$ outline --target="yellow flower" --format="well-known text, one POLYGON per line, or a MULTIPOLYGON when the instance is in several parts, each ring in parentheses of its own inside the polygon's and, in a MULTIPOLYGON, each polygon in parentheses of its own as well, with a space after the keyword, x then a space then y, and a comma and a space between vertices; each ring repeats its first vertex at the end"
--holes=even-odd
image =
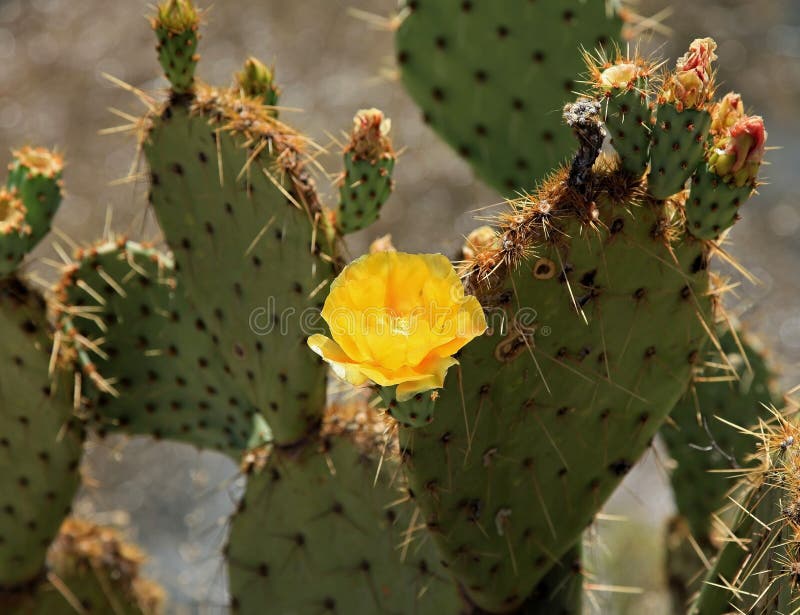
POLYGON ((419 393, 442 387, 447 370, 458 361, 451 356, 487 328, 482 308, 475 297, 465 296, 463 287, 450 261, 441 254, 409 254, 398 252, 381 252, 363 256, 347 266, 332 284, 321 314, 331 330, 332 339, 318 333, 308 339, 309 347, 331 365, 337 376, 357 386, 370 380, 382 386, 397 385, 396 398, 402 402, 419 393))

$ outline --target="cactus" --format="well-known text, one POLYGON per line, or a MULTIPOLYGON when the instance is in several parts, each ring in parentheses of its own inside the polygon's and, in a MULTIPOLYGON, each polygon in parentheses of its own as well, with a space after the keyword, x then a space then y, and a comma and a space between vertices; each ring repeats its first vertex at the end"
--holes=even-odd
POLYGON ((536 182, 571 153, 574 143, 561 128, 557 110, 572 98, 581 69, 580 47, 611 49, 619 37, 623 20, 616 14, 609 16, 604 1, 530 2, 526 0, 484 3, 471 0, 442 0, 431 2, 407 0, 395 42, 397 59, 404 85, 423 111, 424 119, 471 164, 477 173, 496 189, 507 193, 522 189, 532 189, 536 182))
POLYGON ((301 452, 257 449, 245 458, 248 478, 247 491, 232 521, 230 538, 225 552, 229 562, 233 613, 259 613, 267 600, 276 613, 334 612, 341 613, 381 612, 406 613, 469 613, 455 585, 449 581, 431 543, 413 540, 418 528, 413 503, 403 493, 397 477, 399 469, 393 443, 385 437, 385 424, 372 409, 363 403, 332 408, 326 416, 319 440, 301 452))
MULTIPOLYGON (((165 0, 152 20, 170 93, 160 104, 145 95, 149 110, 136 129, 149 171, 149 198, 171 254, 113 235, 78 251, 49 298, 57 327, 51 367, 74 369, 77 388, 51 385, 44 406, 37 386, 23 399, 25 424, 9 398, 2 405, 7 434, 36 426, 38 440, 54 442, 35 469, 60 488, 49 505, 34 499, 37 473, 18 474, 36 453, 8 437, 15 503, 0 545, 0 584, 35 613, 61 610, 77 601, 127 614, 159 609, 158 600, 142 602, 135 589, 138 561, 104 531, 72 522, 52 547, 49 568, 43 557, 76 487, 80 435, 70 402, 96 433, 146 434, 215 449, 240 462, 248 481, 226 545, 232 611, 243 613, 578 613, 582 607, 581 533, 648 445, 699 370, 719 317, 719 289, 708 266, 720 236, 735 219, 729 207, 715 209, 702 173, 712 173, 743 201, 755 189, 765 136, 761 121, 737 116, 740 98, 713 103, 713 40, 698 39, 656 91, 658 63, 621 53, 587 52, 590 80, 578 101, 566 101, 579 76, 579 44, 608 47, 621 21, 606 17, 600 1, 560 3, 410 2, 396 36, 404 80, 437 129, 497 188, 521 190, 496 222, 470 234, 458 272, 444 255, 397 253, 386 238, 347 266, 342 236, 374 222, 391 190, 395 157, 384 116, 377 109, 359 112, 345 153, 338 205, 328 210, 315 189, 305 137, 277 119, 273 71, 251 57, 230 88, 215 88, 195 79, 200 13, 190 0, 165 0), (350 403, 328 399, 327 363, 335 375, 365 390, 350 403), (529 25, 552 25, 530 50, 529 25), (503 53, 474 52, 490 34, 503 53), (20 526, 30 519, 36 513, 36 544, 20 526), (563 104, 564 127, 546 112, 563 104), (564 87, 531 89, 543 77, 564 87), (618 156, 601 151, 609 136, 618 156), (73 555, 85 543, 90 557, 73 555)), ((49 382, 48 331, 43 308, 30 294, 10 303, 0 294, 0 327, 8 328, 12 352, 0 382, 49 382)), ((794 455, 786 455, 789 423, 776 418, 761 447, 772 465, 746 469, 749 481, 736 489, 765 518, 775 514, 774 472, 793 490, 794 455)), ((2 195, 7 228, 20 236, 44 216, 27 201, 32 189, 14 180, 2 195)), ((772 582, 782 601, 788 587, 777 563, 785 554, 764 562, 766 573, 747 576, 748 587, 772 582)), ((745 538, 758 529, 740 516, 733 528, 745 538)), ((684 513, 699 529, 706 517, 687 503, 684 513)), ((779 532, 793 528, 795 492, 779 532)), ((2 288, 22 288, 12 273, 2 288)), ((15 268, 28 245, 11 258, 15 268)))
POLYGON ((259 99, 265 106, 270 107, 270 114, 274 117, 278 117, 277 105, 279 100, 280 90, 274 82, 274 68, 269 68, 253 56, 246 60, 242 71, 236 73, 236 82, 242 94, 251 97, 259 99))
POLYGON ((799 546, 797 515, 798 489, 797 443, 800 437, 795 421, 797 408, 791 406, 780 412, 774 411, 769 420, 761 420, 753 430, 741 427, 742 432, 755 438, 757 442, 755 457, 758 464, 745 472, 733 494, 737 513, 729 531, 728 537, 689 611, 690 615, 721 615, 733 610, 760 615, 793 612, 800 597, 797 590, 797 578, 799 546))
POLYGON ((338 227, 343 234, 362 229, 377 220, 381 208, 393 189, 392 174, 396 159, 388 133, 391 126, 390 121, 377 109, 360 110, 356 115, 350 139, 344 151, 345 170, 339 181, 340 187, 340 199, 337 218, 338 227))
MULTIPOLYGON (((770 418, 769 406, 779 404, 780 398, 775 389, 776 376, 757 339, 741 330, 731 328, 720 333, 721 353, 714 350, 703 373, 697 377, 692 390, 675 407, 670 415, 672 424, 662 428, 661 435, 677 465, 670 477, 679 515, 669 521, 667 566, 676 613, 687 603, 702 562, 696 551, 699 547, 709 559, 713 556, 715 545, 726 538, 720 532, 719 523, 712 523, 712 515, 727 503, 726 496, 733 486, 732 472, 751 466, 749 457, 753 447, 752 437, 738 432, 730 424, 749 426, 770 418)), ((730 514, 721 520, 731 522, 730 514)))
POLYGON ((648 189, 655 198, 664 199, 683 189, 686 182, 703 159, 708 132, 712 121, 708 108, 714 91, 714 74, 711 63, 716 59, 716 44, 711 38, 693 40, 688 52, 677 62, 675 70, 664 76, 662 89, 658 97, 658 107, 655 115, 650 150, 651 168, 648 178, 648 189))
POLYGON ((59 154, 42 148, 24 147, 13 152, 13 161, 9 166, 9 172, 6 188, 0 188, 0 277, 12 273, 26 254, 35 247, 44 236, 49 232, 51 221, 61 202, 61 181, 63 161, 59 154))
POLYGON ((158 615, 163 612, 164 590, 155 583, 141 576, 139 569, 145 558, 135 545, 124 542, 115 530, 70 517, 63 524, 48 553, 49 579, 40 585, 32 595, 18 597, 10 612, 14 615, 52 615, 62 613, 73 613, 129 615, 158 615))
POLYGON ((169 259, 153 249, 116 237, 81 252, 78 263, 67 266, 56 292, 60 305, 62 328, 80 358, 86 382, 84 407, 94 416, 95 428, 101 435, 121 430, 125 433, 150 435, 158 439, 167 438, 229 453, 236 462, 247 448, 263 442, 267 428, 262 417, 224 376, 224 366, 203 321, 191 307, 181 289, 176 287, 174 266, 169 259))

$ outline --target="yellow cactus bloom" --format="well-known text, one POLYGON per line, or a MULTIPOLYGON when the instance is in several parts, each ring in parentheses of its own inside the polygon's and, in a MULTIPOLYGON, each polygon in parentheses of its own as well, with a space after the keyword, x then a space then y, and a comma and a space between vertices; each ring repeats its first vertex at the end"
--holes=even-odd
POLYGON ((320 334, 309 336, 308 346, 331 365, 336 375, 358 387, 370 380, 381 386, 397 385, 396 398, 402 402, 417 394, 443 386, 447 370, 458 362, 452 355, 487 329, 483 310, 475 297, 465 295, 463 287, 450 261, 442 254, 408 254, 400 252, 380 252, 363 256, 347 266, 332 284, 321 314, 330 329, 333 339, 320 334))

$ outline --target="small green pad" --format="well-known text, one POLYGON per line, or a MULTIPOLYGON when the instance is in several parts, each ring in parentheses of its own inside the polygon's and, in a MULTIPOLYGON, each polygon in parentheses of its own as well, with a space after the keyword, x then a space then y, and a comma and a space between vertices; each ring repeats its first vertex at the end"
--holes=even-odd
POLYGON ((198 60, 196 53, 199 37, 200 14, 194 6, 192 0, 166 0, 157 7, 157 13, 151 20, 152 27, 156 34, 158 42, 156 47, 160 64, 175 93, 182 94, 190 92, 194 84, 194 76, 198 60))
POLYGON ((264 106, 233 91, 198 86, 193 100, 173 100, 150 118, 152 125, 142 144, 150 167, 150 199, 168 243, 173 251, 184 289, 217 343, 217 352, 241 391, 264 414, 278 443, 296 442, 318 427, 325 399, 326 366, 306 348, 306 339, 315 326, 335 267, 332 246, 323 254, 324 218, 312 184, 304 168, 303 138, 270 116, 264 106))
POLYGON ((470 612, 440 561, 431 542, 416 534, 418 519, 399 481, 397 461, 380 437, 386 426, 344 423, 340 429, 326 430, 321 441, 309 444, 303 451, 256 451, 253 456, 262 458, 249 468, 245 495, 233 519, 227 550, 233 613, 330 614, 364 615, 378 613, 429 615, 458 615, 470 612))
POLYGON ((338 229, 344 234, 360 230, 377 220, 381 208, 393 190, 392 174, 396 159, 388 133, 390 129, 390 121, 378 109, 367 109, 358 112, 355 117, 351 139, 344 152, 345 171, 340 180, 340 198, 337 219, 338 229))
POLYGON ((57 369, 52 381, 48 374, 51 343, 51 330, 46 315, 44 301, 15 277, 0 281, 0 442, 0 592, 13 591, 16 587, 36 581, 44 568, 46 551, 63 520, 69 513, 73 497, 79 485, 79 466, 83 431, 72 416, 72 379, 57 369))
POLYGON ((692 235, 700 239, 718 239, 720 234, 732 226, 739 217, 738 211, 741 205, 746 202, 755 189, 750 183, 740 186, 726 182, 705 164, 701 164, 697 169, 692 177, 689 196, 686 206, 687 226, 692 235))
MULTIPOLYGON (((279 102, 280 90, 274 82, 274 68, 268 67, 254 57, 249 57, 245 62, 243 69, 236 74, 236 82, 242 93, 247 96, 258 99, 265 105, 269 107, 275 107, 279 102)), ((270 114, 274 117, 278 117, 278 109, 269 109, 270 114)))
POLYGON ((609 17, 604 0, 563 0, 559 2, 519 0, 488 1, 470 0, 406 0, 405 16, 396 33, 396 55, 405 87, 423 111, 424 119, 471 164, 477 173, 498 190, 508 193, 515 190, 533 188, 537 179, 562 162, 571 152, 574 144, 568 132, 561 130, 560 110, 567 101, 574 98, 575 78, 584 68, 579 49, 611 48, 619 38, 622 22, 618 16, 609 17))
POLYGON ((403 402, 397 401, 395 394, 397 386, 379 387, 379 392, 387 414, 406 427, 420 427, 433 422, 435 403, 438 396, 437 391, 420 393, 403 402))
POLYGON ((708 247, 684 235, 676 205, 651 199, 625 174, 596 172, 585 199, 566 185, 567 168, 547 180, 539 192, 510 211, 500 232, 500 243, 475 251, 468 285, 494 317, 493 332, 471 342, 461 352, 439 395, 434 422, 418 429, 399 428, 406 472, 425 520, 451 570, 476 604, 489 611, 503 612, 521 604, 556 561, 571 546, 649 443, 663 420, 685 390, 706 340, 712 302, 707 269, 708 247))
POLYGON ((62 157, 57 153, 41 148, 24 147, 13 152, 13 160, 10 165, 6 188, 0 188, 0 276, 11 273, 27 253, 31 251, 50 230, 52 220, 62 200, 61 181, 63 166, 62 157))
POLYGON ((604 121, 611 138, 611 144, 619 155, 621 168, 632 176, 641 177, 646 169, 649 159, 648 153, 649 149, 651 128, 649 120, 648 95, 649 87, 646 79, 640 79, 633 88, 619 91, 615 88, 611 90, 605 110, 604 121))
POLYGON ((121 432, 174 440, 226 453, 238 462, 244 450, 263 442, 268 434, 262 418, 226 375, 226 367, 204 321, 190 305, 176 281, 176 273, 170 260, 155 250, 122 240, 110 241, 85 251, 77 265, 69 266, 56 292, 63 307, 60 319, 65 330, 79 350, 86 376, 84 392, 99 433, 121 432))
POLYGON ((652 138, 650 146, 651 169, 648 178, 648 188, 651 195, 658 199, 665 199, 683 190, 687 181, 703 160, 707 143, 707 137, 711 122, 711 115, 705 110, 689 108, 679 112, 674 104, 664 103, 659 106, 656 113, 656 121, 652 129, 652 138))

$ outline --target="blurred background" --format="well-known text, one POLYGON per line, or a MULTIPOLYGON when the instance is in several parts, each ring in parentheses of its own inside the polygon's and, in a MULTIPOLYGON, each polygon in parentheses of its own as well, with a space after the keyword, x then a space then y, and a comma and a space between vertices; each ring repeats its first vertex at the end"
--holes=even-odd
MULTIPOLYGON (((283 118, 335 152, 321 161, 333 175, 341 169, 335 141, 349 127, 355 110, 376 105, 392 118, 395 145, 406 149, 394 172, 398 186, 379 223, 352 238, 352 255, 362 254, 371 239, 390 231, 399 250, 455 252, 473 226, 476 210, 503 199, 474 178, 469 168, 423 124, 418 110, 394 77, 392 33, 352 9, 390 18, 396 8, 395 0, 217 0, 211 7, 201 43, 200 78, 224 86, 248 54, 275 65, 286 108, 283 118)), ((8 161, 10 148, 28 143, 59 147, 67 156, 66 199, 55 222, 61 233, 53 239, 69 251, 71 243, 87 243, 99 236, 110 211, 113 229, 139 239, 157 239, 158 229, 145 213, 145 182, 122 182, 134 164, 135 141, 128 135, 98 136, 99 130, 123 123, 108 111, 111 107, 138 116, 144 109, 135 97, 102 77, 106 72, 148 92, 164 88, 145 14, 150 11, 147 0, 0 0, 0 164, 8 161)), ((760 282, 752 285, 733 271, 725 271, 742 284, 728 300, 729 308, 762 338, 782 365, 784 389, 800 382, 800 191, 797 181, 800 161, 800 4, 795 0, 638 1, 630 5, 637 14, 657 17, 657 27, 642 39, 642 47, 674 60, 694 37, 711 35, 719 44, 721 90, 742 91, 747 106, 765 117, 772 148, 764 174, 768 182, 742 212, 745 219, 731 233, 728 249, 760 282)), ((148 573, 167 587, 176 613, 225 614, 225 571, 218 552, 242 486, 235 466, 219 455, 138 439, 94 442, 86 459, 87 483, 76 506, 78 513, 121 528, 150 554, 148 573)), ((626 480, 590 534, 589 567, 597 571, 595 582, 637 589, 628 593, 593 592, 590 608, 593 613, 666 613, 666 598, 660 564, 663 523, 674 507, 666 483, 667 461, 656 447, 626 480), (638 560, 630 559, 634 542, 638 560)), ((56 251, 44 245, 29 268, 43 284, 54 279, 56 251)), ((318 177, 320 191, 334 204, 336 192, 328 177, 318 177)))

